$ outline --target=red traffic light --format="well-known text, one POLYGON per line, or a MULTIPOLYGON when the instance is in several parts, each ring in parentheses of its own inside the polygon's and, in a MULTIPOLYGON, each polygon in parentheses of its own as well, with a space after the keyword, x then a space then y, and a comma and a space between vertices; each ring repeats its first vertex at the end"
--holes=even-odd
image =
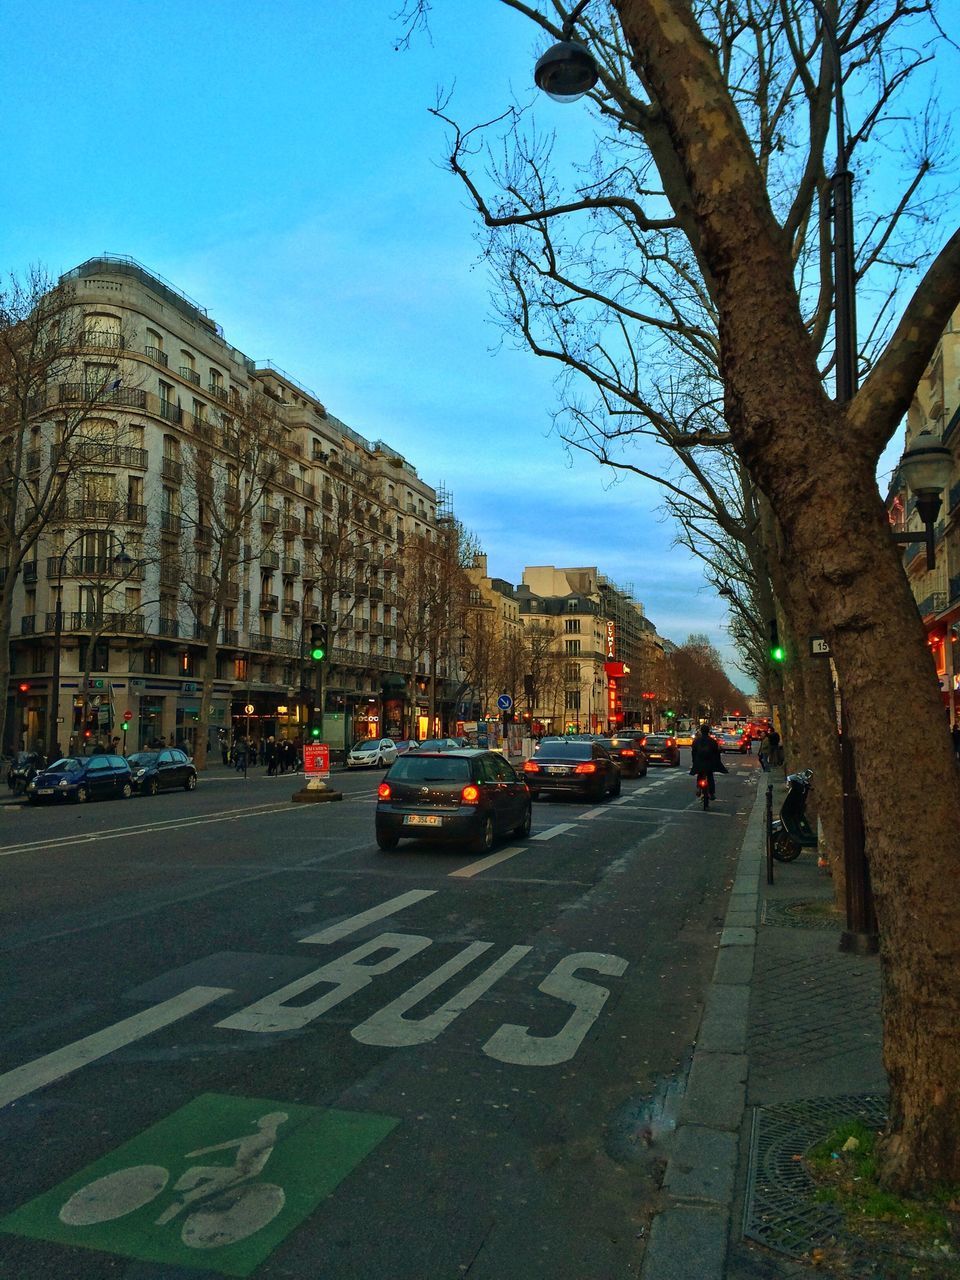
POLYGON ((31 687, 29 682, 19 682, 18 688, 20 693, 25 694, 29 692, 31 687))

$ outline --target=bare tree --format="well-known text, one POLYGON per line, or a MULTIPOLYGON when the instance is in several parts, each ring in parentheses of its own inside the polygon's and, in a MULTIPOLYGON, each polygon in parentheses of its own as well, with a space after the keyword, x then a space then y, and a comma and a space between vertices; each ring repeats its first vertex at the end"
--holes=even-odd
MULTIPOLYGON (((885 974, 885 1059, 892 1090, 891 1127, 882 1148, 881 1172, 888 1185, 906 1188, 960 1178, 960 1062, 952 1047, 960 986, 960 884, 955 874, 960 825, 960 789, 920 621, 888 529, 874 474, 880 453, 895 431, 960 295, 960 231, 953 234, 927 268, 891 334, 894 294, 888 286, 860 350, 866 381, 847 403, 830 400, 824 385, 834 286, 829 248, 826 160, 835 67, 817 9, 795 2, 679 5, 665 0, 614 0, 596 5, 580 32, 598 58, 602 78, 592 95, 603 139, 596 164, 583 168, 568 194, 549 175, 549 143, 517 133, 495 196, 486 197, 469 170, 477 135, 455 129, 450 161, 495 237, 488 254, 506 284, 503 315, 532 350, 593 385, 606 412, 624 417, 640 434, 676 428, 667 412, 671 367, 680 363, 700 371, 711 417, 705 424, 692 406, 680 422, 686 444, 729 442, 770 507, 778 541, 798 578, 779 600, 798 636, 807 635, 814 610, 833 654, 844 693, 858 766, 885 974), (875 730, 905 704, 913 712, 896 744, 875 730), (904 750, 920 763, 908 778, 897 769, 904 750), (725 432, 718 440, 712 418, 721 405, 725 432), (895 796, 885 782, 896 773, 902 782, 895 796)), ((862 167, 884 146, 896 96, 932 55, 916 37, 915 24, 927 17, 930 41, 936 37, 934 0, 885 0, 836 6, 830 0, 847 89, 862 87, 848 148, 862 167)), ((856 273, 860 282, 881 267, 898 283, 925 262, 927 195, 945 138, 931 114, 920 123, 910 171, 878 192, 860 229, 856 273)), ((562 3, 544 12, 523 0, 503 0, 557 40, 562 3)))

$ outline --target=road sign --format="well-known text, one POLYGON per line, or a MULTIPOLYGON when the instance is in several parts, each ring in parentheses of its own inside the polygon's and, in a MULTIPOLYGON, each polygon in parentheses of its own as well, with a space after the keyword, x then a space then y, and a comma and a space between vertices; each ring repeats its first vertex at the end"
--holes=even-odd
POLYGON ((831 651, 829 644, 826 640, 821 637, 810 637, 810 647, 811 655, 829 655, 831 651))
POLYGON ((255 710, 254 704, 249 704, 249 703, 245 705, 244 710, 246 715, 250 715, 254 714, 255 710))
POLYGON ((125 711, 122 719, 129 722, 132 718, 132 711, 129 710, 125 711))
POLYGON ((502 711, 508 711, 512 709, 513 705, 513 698, 508 694, 501 694, 497 700, 498 709, 502 711))
POLYGON ((323 743, 306 743, 303 747, 304 773, 306 778, 326 778, 330 777, 329 756, 329 744, 323 743))

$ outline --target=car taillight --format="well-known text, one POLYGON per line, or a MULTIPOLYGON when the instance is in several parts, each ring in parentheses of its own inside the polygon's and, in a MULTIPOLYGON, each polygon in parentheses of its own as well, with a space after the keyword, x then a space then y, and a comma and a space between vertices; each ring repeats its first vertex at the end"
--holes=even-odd
POLYGON ((665 745, 669 747, 675 745, 675 739, 667 737, 665 745))
POLYGON ((473 784, 469 784, 462 789, 461 796, 461 803, 471 805, 478 803, 480 796, 479 788, 473 784))
POLYGON ((597 767, 593 761, 589 761, 580 764, 576 766, 575 772, 579 774, 584 773, 592 773, 596 771, 597 767))
POLYGON ((633 749, 621 749, 620 755, 625 758, 631 758, 635 757, 636 753, 633 749))
POLYGON ((642 747, 646 747, 647 745, 647 738, 644 736, 640 741, 640 746, 642 747))
POLYGON ((391 798, 391 790, 390 785, 386 782, 381 782, 378 787, 378 799, 383 800, 387 800, 391 798))
POLYGON ((540 771, 540 765, 531 759, 524 762, 522 767, 523 771, 531 773, 538 772, 540 771))

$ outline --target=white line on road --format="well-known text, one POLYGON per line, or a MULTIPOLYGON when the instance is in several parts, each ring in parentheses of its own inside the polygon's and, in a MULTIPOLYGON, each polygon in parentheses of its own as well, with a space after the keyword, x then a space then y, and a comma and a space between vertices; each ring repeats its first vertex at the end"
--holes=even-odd
POLYGON ((533 836, 532 840, 543 841, 548 840, 564 832, 575 828, 576 823, 572 822, 568 822, 555 825, 533 836))
POLYGON ((372 923, 390 916, 436 893, 436 890, 414 890, 393 898, 364 912, 357 914, 306 937, 300 939, 300 943, 315 944, 323 944, 335 941, 372 923))
POLYGON ((0 1108, 66 1076, 76 1070, 185 1017, 225 995, 233 993, 231 988, 196 986, 156 1005, 0 1076, 0 1108))
POLYGON ((602 816, 606 811, 606 806, 592 809, 580 815, 579 816, 579 820, 590 820, 602 816))
POLYGON ((470 878, 483 871, 523 852, 525 847, 511 847, 498 852, 450 873, 450 877, 459 878, 470 878))

